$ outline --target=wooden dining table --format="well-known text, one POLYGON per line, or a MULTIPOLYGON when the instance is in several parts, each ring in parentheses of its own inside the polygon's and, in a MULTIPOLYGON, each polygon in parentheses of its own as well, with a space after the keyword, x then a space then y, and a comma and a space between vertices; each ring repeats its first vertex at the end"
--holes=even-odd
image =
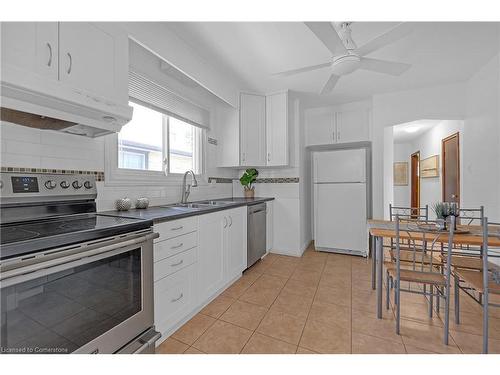
MULTIPOLYGON (((372 273, 372 289, 376 289, 377 306, 376 310, 377 318, 382 319, 382 291, 383 287, 382 282, 384 257, 383 250, 383 244, 384 238, 396 238, 395 221, 369 219, 367 223, 369 235, 371 239, 372 273)), ((457 225, 458 231, 467 233, 455 233, 452 242, 456 245, 482 246, 483 242, 483 234, 482 227, 478 225, 457 225)), ((412 231, 410 227, 405 228, 405 224, 400 222, 400 239, 423 240, 423 232, 412 231)), ((488 239, 488 246, 495 247, 500 247, 500 232, 490 232, 488 239)), ((436 243, 448 243, 449 235, 447 231, 436 233, 433 239, 437 236, 436 243)))

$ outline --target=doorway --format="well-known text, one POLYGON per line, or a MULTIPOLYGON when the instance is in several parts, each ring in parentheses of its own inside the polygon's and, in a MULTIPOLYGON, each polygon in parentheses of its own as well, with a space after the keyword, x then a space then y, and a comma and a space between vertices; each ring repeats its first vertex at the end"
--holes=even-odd
POLYGON ((411 178, 411 207, 414 208, 412 215, 419 215, 420 199, 420 180, 419 175, 420 175, 419 171, 420 161, 420 151, 411 154, 411 172, 410 170, 411 178))
POLYGON ((459 141, 459 132, 447 137, 442 140, 442 168, 443 172, 442 183, 442 200, 445 202, 454 202, 458 204, 460 203, 460 174, 459 141))

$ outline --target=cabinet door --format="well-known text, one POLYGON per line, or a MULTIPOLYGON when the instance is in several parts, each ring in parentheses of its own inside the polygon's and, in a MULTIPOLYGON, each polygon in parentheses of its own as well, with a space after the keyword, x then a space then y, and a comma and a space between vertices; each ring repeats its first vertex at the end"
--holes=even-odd
POLYGON ((239 208, 227 211, 228 224, 225 237, 226 241, 224 246, 226 265, 226 273, 225 280, 228 282, 241 274, 244 269, 246 269, 247 261, 247 207, 241 207, 239 208))
POLYGON ((307 113, 306 118, 306 137, 307 135, 306 144, 311 145, 330 144, 336 141, 335 127, 334 120, 335 116, 334 116, 333 112, 327 111, 318 111, 312 110, 307 113))
POLYGON ((128 73, 123 74, 122 64, 128 62, 128 46, 123 39, 127 35, 114 31, 111 26, 100 23, 74 22, 61 22, 59 28, 59 74, 60 80, 76 88, 81 89, 93 95, 93 100, 102 100, 106 98, 123 100, 123 85, 128 83, 128 73))
POLYGON ((266 144, 265 121, 265 97, 260 95, 246 94, 241 94, 240 99, 240 157, 241 165, 246 166, 262 166, 266 165, 266 144))
POLYGON ((272 201, 268 201, 267 203, 266 201, 266 251, 268 252, 272 250, 273 244, 273 233, 274 229, 273 220, 273 203, 272 201))
POLYGON ((280 93, 266 96, 266 140, 267 156, 266 161, 268 166, 281 166, 288 165, 288 93, 280 93))
POLYGON ((342 143, 364 141, 369 141, 369 111, 366 109, 357 109, 359 110, 342 111, 336 113, 337 135, 337 142, 342 143))
POLYGON ((217 148, 218 154, 218 167, 234 167, 240 165, 240 138, 239 113, 237 109, 227 105, 219 105, 216 109, 216 115, 218 127, 218 131, 217 133, 219 140, 219 144, 217 148))
POLYGON ((55 22, 1 22, 1 65, 12 67, 21 72, 46 76, 56 80, 58 79, 58 24, 55 22))
POLYGON ((199 283, 198 294, 200 298, 200 303, 204 303, 208 299, 224 285, 224 242, 225 232, 228 222, 224 211, 208 214, 199 216, 199 232, 198 272, 198 277, 199 283))

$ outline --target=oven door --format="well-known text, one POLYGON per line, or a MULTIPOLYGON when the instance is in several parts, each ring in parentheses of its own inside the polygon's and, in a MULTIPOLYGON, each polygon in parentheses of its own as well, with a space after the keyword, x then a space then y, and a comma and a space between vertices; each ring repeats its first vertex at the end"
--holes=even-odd
POLYGON ((149 230, 87 243, 55 250, 2 265, 0 276, 1 312, 0 353, 114 353, 153 326, 153 238, 158 236, 149 230))

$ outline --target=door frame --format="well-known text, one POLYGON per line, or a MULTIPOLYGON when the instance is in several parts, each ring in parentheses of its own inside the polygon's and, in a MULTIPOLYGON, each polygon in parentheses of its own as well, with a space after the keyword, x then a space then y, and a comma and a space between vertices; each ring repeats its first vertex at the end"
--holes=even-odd
POLYGON ((444 164, 445 156, 445 150, 444 146, 445 142, 453 138, 457 137, 457 154, 456 154, 458 170, 456 183, 457 183, 458 204, 460 207, 461 196, 460 185, 461 181, 460 164, 460 136, 459 131, 447 137, 443 138, 441 142, 441 152, 442 174, 442 181, 441 185, 442 189, 442 201, 445 202, 445 191, 446 171, 445 162, 444 164))
POLYGON ((420 208, 420 175, 419 171, 420 167, 420 150, 415 152, 410 155, 410 207, 416 208, 420 208), (412 200, 413 202, 413 190, 414 186, 413 181, 413 158, 417 156, 417 169, 416 173, 417 177, 416 184, 418 194, 417 195, 417 203, 414 207, 412 200))

